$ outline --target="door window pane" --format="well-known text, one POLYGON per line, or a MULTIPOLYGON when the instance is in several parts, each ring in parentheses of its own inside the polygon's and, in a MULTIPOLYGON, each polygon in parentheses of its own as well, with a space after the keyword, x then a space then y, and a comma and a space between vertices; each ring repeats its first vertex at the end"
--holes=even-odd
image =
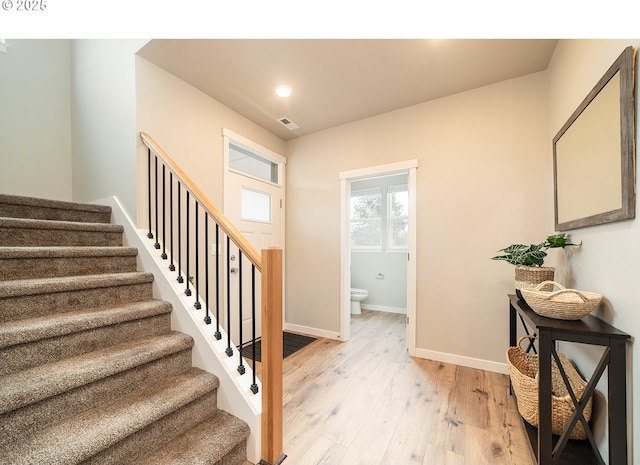
POLYGON ((270 222, 272 221, 271 202, 271 196, 270 194, 242 187, 241 192, 241 218, 247 220, 270 222))

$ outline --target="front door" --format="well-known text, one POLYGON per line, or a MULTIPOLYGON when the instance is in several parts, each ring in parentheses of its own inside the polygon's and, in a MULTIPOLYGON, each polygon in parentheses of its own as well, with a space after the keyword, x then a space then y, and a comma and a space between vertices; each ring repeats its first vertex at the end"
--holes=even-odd
MULTIPOLYGON (((224 214, 241 232, 259 253, 263 249, 271 247, 283 247, 283 220, 284 158, 276 155, 245 140, 237 142, 237 136, 225 138, 224 214)), ((234 344, 244 343, 251 340, 254 320, 252 288, 252 267, 250 261, 243 256, 241 264, 239 249, 231 242, 229 252, 230 273, 231 335, 234 344), (242 313, 238 310, 242 302, 242 313)), ((261 313, 260 308, 260 273, 256 271, 255 284, 255 319, 256 337, 260 337, 261 313)))

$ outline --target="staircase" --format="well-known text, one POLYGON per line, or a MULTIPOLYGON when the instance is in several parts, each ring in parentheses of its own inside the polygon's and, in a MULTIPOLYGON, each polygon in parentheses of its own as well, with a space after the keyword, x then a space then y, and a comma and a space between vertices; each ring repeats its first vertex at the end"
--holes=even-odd
POLYGON ((129 464, 246 465, 246 445, 249 429, 245 423, 217 407, 218 378, 212 374, 191 366, 193 338, 170 329, 171 304, 153 298, 153 275, 137 271, 137 249, 123 246, 123 227, 110 224, 110 207, 38 199, 0 194, 0 464, 129 464))

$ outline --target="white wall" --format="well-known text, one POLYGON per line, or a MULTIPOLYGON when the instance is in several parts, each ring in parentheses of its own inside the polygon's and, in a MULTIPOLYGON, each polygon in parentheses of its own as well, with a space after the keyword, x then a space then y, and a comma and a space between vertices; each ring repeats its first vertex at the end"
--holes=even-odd
POLYGON ((545 230, 546 94, 544 73, 537 73, 341 126, 291 141, 288 145, 287 294, 287 322, 339 333, 340 221, 340 193, 339 172, 417 158, 418 245, 417 346, 423 355, 454 354, 460 357, 502 363, 508 342, 508 294, 513 288, 513 268, 505 263, 489 260, 496 250, 516 241, 539 242, 549 231, 545 230))
MULTIPOLYGON (((583 241, 583 245, 563 267, 558 268, 556 277, 565 280, 570 287, 601 293, 607 301, 597 316, 634 337, 640 336, 640 320, 638 313, 640 306, 640 290, 636 265, 640 260, 640 222, 636 208, 636 219, 622 222, 579 229, 571 231, 572 238, 583 241)), ((549 91, 547 140, 551 140, 605 72, 626 46, 640 47, 640 39, 627 40, 574 40, 560 41, 548 69, 548 87, 549 91)), ((640 427, 631 420, 640 418, 640 347, 636 342, 628 346, 628 385, 631 414, 629 425, 633 435, 632 444, 640 444, 640 427)), ((570 356, 586 375, 591 374, 600 354, 586 347, 564 345, 560 348, 570 356)), ((547 207, 546 222, 548 230, 553 227, 553 192, 552 147, 550 142, 547 146, 547 207)), ((603 455, 607 457, 606 432, 606 412, 602 409, 594 410, 595 426, 603 455)), ((640 463, 640 447, 633 449, 633 463, 640 463)), ((606 383, 599 383, 600 398, 606 394, 606 383)), ((639 145, 640 130, 636 126, 636 152, 639 145)), ((636 124, 638 121, 638 102, 636 94, 636 124)), ((636 65, 636 93, 639 84, 636 65)))
POLYGON ((72 76, 71 110, 73 133, 73 196, 75 201, 91 201, 115 195, 132 218, 136 217, 136 123, 135 52, 147 41, 141 40, 112 40, 73 40, 71 48, 72 58, 71 62, 72 76))
POLYGON ((400 313, 407 313, 407 252, 361 252, 351 253, 351 287, 365 289, 369 292, 367 297, 361 304, 363 308, 400 313))
POLYGON ((72 200, 71 126, 70 105, 70 40, 13 40, 7 39, 8 54, 0 54, 0 193, 64 200, 72 200))

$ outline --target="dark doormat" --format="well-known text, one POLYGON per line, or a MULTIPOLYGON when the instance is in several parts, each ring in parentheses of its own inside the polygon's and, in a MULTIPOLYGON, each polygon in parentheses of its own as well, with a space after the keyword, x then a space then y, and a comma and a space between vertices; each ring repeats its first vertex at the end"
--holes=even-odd
MULTIPOLYGON (((316 340, 316 338, 288 332, 284 331, 283 334, 283 359, 289 356, 316 340)), ((248 359, 252 359, 253 355, 253 344, 247 344, 242 349, 242 356, 248 359)), ((255 353, 257 362, 261 362, 261 340, 257 340, 255 343, 255 353)))

